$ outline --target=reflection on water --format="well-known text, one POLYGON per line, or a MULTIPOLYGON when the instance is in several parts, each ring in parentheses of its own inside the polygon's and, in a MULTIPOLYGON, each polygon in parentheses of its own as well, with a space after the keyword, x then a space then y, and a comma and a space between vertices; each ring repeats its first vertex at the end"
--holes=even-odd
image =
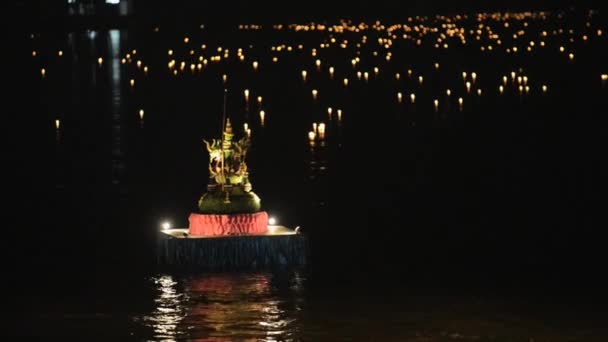
POLYGON ((119 184, 125 167, 122 143, 123 145, 122 105, 121 80, 120 59, 121 31, 114 29, 109 31, 110 62, 111 66, 109 70, 111 81, 110 86, 111 98, 110 105, 111 107, 110 112, 112 119, 112 184, 119 184))
POLYGON ((163 275, 152 279, 157 287, 157 294, 155 299, 156 307, 154 311, 141 319, 144 325, 153 329, 154 339, 173 340, 185 338, 231 338, 273 341, 293 338, 298 330, 297 325, 304 279, 297 273, 287 276, 268 273, 252 273, 250 274, 210 274, 186 276, 177 281, 170 275, 163 275))

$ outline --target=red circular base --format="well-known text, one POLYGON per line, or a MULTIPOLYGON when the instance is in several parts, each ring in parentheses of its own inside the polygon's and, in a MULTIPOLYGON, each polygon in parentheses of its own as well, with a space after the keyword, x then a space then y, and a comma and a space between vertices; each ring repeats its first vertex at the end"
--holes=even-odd
POLYGON ((223 236, 234 235, 257 234, 263 234, 267 232, 268 222, 268 214, 263 211, 258 213, 248 214, 229 214, 223 215, 191 213, 189 217, 189 235, 200 236, 223 236))

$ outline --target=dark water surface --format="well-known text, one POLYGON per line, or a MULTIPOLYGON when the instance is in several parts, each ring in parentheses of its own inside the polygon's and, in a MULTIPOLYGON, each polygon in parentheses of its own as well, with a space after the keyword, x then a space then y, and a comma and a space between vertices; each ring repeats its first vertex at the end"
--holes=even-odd
POLYGON ((7 196, 18 206, 8 211, 11 224, 4 238, 9 300, 5 308, 8 335, 123 340, 328 340, 446 341, 457 340, 540 341, 603 341, 607 339, 603 274, 606 259, 600 186, 605 170, 602 142, 608 88, 600 75, 608 73, 608 26, 605 17, 587 12, 522 16, 402 19, 412 30, 391 32, 370 22, 358 32, 298 31, 287 29, 238 30, 236 26, 204 26, 193 20, 172 27, 140 25, 109 30, 12 32, 15 80, 10 96, 16 109, 7 109, 9 145, 11 174, 7 196), (311 240, 312 265, 304 270, 281 270, 238 273, 177 273, 155 267, 154 241, 162 220, 184 228, 208 180, 207 157, 202 140, 219 136, 224 85, 229 91, 227 110, 239 135, 246 121, 252 129, 253 146, 249 158, 252 184, 267 211, 289 227, 301 226, 311 240), (310 143, 307 136, 314 122, 326 124, 326 139, 310 143), (467 40, 441 37, 451 22, 462 28, 467 40), (211 62, 219 46, 230 51, 227 61, 211 62), (529 78, 521 95, 510 73, 529 78), (462 71, 478 75, 468 94, 462 71), (208 60, 202 71, 195 70, 199 55, 208 60), (357 71, 369 72, 369 80, 357 79, 357 71), (243 48, 244 61, 237 60, 237 48, 243 48), (312 100, 311 89, 319 90, 318 100, 312 100), (500 34, 501 46, 488 36, 500 34), (177 75, 167 65, 174 58, 177 75), (358 56, 361 60, 354 68, 350 61, 358 56), (507 75, 503 95, 498 90, 507 75), (518 53, 504 51, 518 45, 518 53), (249 88, 249 103, 242 95, 249 88), (262 124, 259 110, 267 113, 262 124))

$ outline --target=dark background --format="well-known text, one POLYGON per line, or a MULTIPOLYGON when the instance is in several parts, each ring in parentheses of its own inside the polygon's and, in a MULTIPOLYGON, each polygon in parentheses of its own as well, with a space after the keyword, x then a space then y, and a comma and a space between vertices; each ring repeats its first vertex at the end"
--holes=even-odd
MULTIPOLYGON (((327 227, 326 234, 315 234, 315 271, 329 278, 348 279, 356 272, 380 274, 389 278, 413 278, 459 286, 461 282, 475 282, 497 287, 512 285, 525 288, 602 292, 606 258, 604 185, 605 171, 603 143, 604 132, 605 92, 588 93, 567 80, 581 76, 572 74, 561 80, 563 96, 547 106, 503 108, 495 116, 515 115, 509 126, 472 136, 468 133, 500 122, 478 117, 434 139, 429 132, 413 132, 406 158, 395 171, 406 179, 396 186, 387 178, 374 178, 372 165, 362 165, 358 154, 374 153, 366 140, 354 137, 345 162, 337 166, 325 194, 330 202, 341 204, 302 219, 304 224, 327 227), (500 140, 515 131, 522 140, 500 140), (488 177, 479 177, 472 171, 486 168, 488 177), (574 94, 570 102, 565 95, 574 94)), ((149 260, 151 235, 142 239, 137 230, 118 236, 110 230, 116 225, 142 224, 141 217, 132 217, 133 213, 149 214, 147 223, 156 224, 162 208, 147 206, 146 191, 158 187, 167 190, 167 196, 175 195, 168 180, 181 178, 180 172, 164 167, 170 176, 160 185, 156 174, 133 185, 131 198, 123 202, 121 194, 105 187, 106 177, 98 184, 76 167, 66 180, 74 186, 57 192, 52 181, 58 163, 89 162, 85 146, 78 160, 55 160, 53 148, 39 143, 48 128, 36 123, 35 115, 55 99, 38 97, 38 88, 28 81, 37 75, 20 76, 29 64, 12 52, 8 54, 17 60, 7 72, 14 77, 7 98, 8 123, 16 119, 14 129, 7 128, 8 145, 6 211, 9 219, 3 240, 4 259, 19 280, 27 279, 30 272, 60 272, 74 278, 102 272, 128 273, 135 268, 142 270, 154 269, 149 260), (97 223, 87 228, 88 220, 97 223), (138 205, 131 209, 125 203, 138 205)), ((160 22, 179 30, 195 12, 198 19, 217 26, 216 37, 223 38, 222 26, 237 22, 288 22, 292 20, 329 20, 339 17, 394 20, 416 14, 473 12, 477 10, 570 9, 597 5, 589 1, 500 2, 470 1, 350 2, 346 9, 329 2, 210 3, 187 1, 135 4, 135 13, 129 18, 67 18, 49 2, 14 2, 16 23, 11 32, 14 36, 26 34, 34 28, 46 31, 78 29, 86 27, 125 27, 160 22)), ((267 189, 280 190, 292 180, 287 177, 281 185, 268 181, 267 189)), ((266 203, 287 207, 276 195, 268 194, 266 203)), ((596 63, 606 63, 604 47, 594 59, 596 63)), ((382 143, 401 143, 397 134, 382 143)), ((390 152, 382 152, 379 158, 391 158, 390 152)), ((183 196, 173 210, 186 203, 183 196)), ((162 156, 170 157, 170 152, 161 150, 162 156)), ((544 65, 557 71, 559 66, 544 65)))

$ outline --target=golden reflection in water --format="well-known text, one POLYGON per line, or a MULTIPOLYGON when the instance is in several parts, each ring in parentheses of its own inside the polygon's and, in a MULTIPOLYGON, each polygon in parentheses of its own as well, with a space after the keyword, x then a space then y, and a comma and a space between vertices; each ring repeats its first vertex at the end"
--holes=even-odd
POLYGON ((177 282, 169 275, 164 275, 154 280, 158 290, 158 294, 155 300, 156 308, 149 317, 143 319, 152 326, 155 337, 167 341, 173 341, 182 336, 179 325, 185 316, 185 306, 187 302, 186 296, 182 293, 178 293, 176 286, 177 282))
POLYGON ((288 281, 289 287, 273 284, 273 275, 269 273, 221 273, 193 275, 177 281, 170 275, 161 276, 154 281, 159 293, 155 301, 157 307, 151 315, 145 319, 153 329, 154 338, 170 341, 194 338, 228 340, 274 341, 292 337, 296 333, 297 314, 300 310, 298 295, 302 289, 302 279, 298 274, 290 275, 288 281), (276 287, 283 287, 280 293, 275 293, 276 287))

